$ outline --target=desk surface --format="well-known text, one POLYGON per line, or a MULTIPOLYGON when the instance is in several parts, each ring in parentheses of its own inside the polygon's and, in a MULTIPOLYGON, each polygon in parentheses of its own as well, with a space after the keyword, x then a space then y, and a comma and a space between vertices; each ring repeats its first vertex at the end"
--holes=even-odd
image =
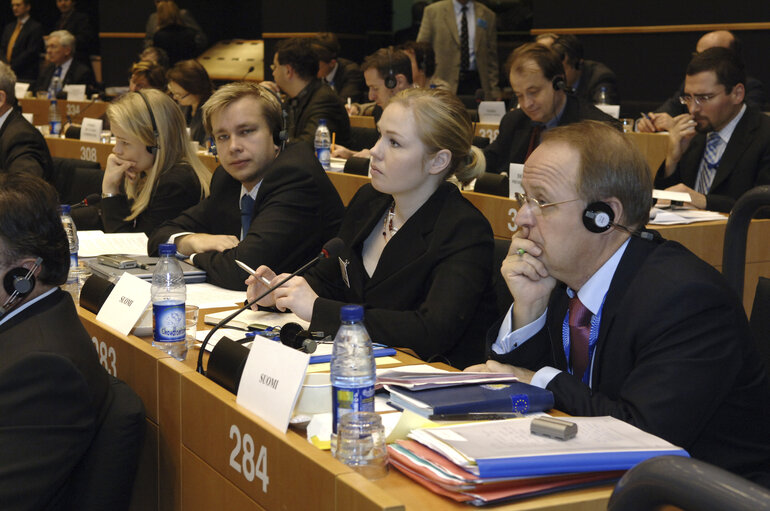
MULTIPOLYGON (((105 113, 109 103, 101 101, 79 101, 57 100, 57 104, 60 115, 63 122, 70 118, 73 123, 81 123, 85 114, 90 118, 99 118, 105 113)), ((50 103, 49 99, 25 98, 21 98, 19 103, 24 113, 33 113, 33 125, 43 125, 49 123, 48 119, 50 103)))

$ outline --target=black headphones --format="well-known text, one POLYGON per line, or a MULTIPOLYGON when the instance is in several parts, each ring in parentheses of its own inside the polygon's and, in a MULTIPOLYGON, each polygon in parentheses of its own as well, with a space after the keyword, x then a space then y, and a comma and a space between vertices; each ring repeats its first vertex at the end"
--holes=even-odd
POLYGON ((6 292, 9 296, 0 309, 0 319, 17 303, 33 291, 36 281, 34 273, 42 263, 42 258, 38 257, 32 267, 28 270, 22 267, 17 267, 12 269, 7 272, 3 279, 3 286, 6 292))
POLYGON ((279 131, 274 131, 272 133, 274 144, 279 147, 282 152, 288 139, 288 128, 287 130, 288 113, 282 100, 279 94, 266 87, 260 86, 263 90, 267 91, 274 96, 280 105, 281 113, 281 126, 279 131))
POLYGON ((155 139, 155 145, 151 146, 146 146, 147 151, 151 154, 156 155, 159 145, 159 133, 154 115, 149 102, 146 96, 140 91, 135 91, 144 101, 147 107, 150 118, 153 131, 154 141, 155 139))
POLYGON ((651 232, 645 231, 634 231, 625 226, 614 223, 615 215, 611 207, 606 202, 598 201, 587 205, 583 212, 582 219, 584 225, 590 232, 597 233, 603 233, 614 227, 626 232, 631 235, 639 237, 646 240, 653 240, 654 236, 651 232))
POLYGON ((384 83, 387 89, 391 89, 395 88, 397 84, 397 80, 393 69, 392 62, 392 58, 393 48, 389 46, 388 51, 389 67, 387 76, 384 79, 384 83))
POLYGON ((560 75, 553 76, 552 83, 553 89, 558 91, 560 90, 566 92, 570 91, 566 84, 564 76, 560 75))

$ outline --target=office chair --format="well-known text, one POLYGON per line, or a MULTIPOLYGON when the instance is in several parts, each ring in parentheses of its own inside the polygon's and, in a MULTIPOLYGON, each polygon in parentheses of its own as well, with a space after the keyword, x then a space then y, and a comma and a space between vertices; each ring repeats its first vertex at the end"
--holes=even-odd
POLYGON ((69 158, 53 157, 53 174, 52 183, 59 194, 60 204, 77 204, 90 194, 101 192, 102 181, 104 174, 98 162, 91 162, 69 158))
POLYGON ((342 173, 359 175, 364 176, 368 176, 369 170, 370 158, 350 157, 346 162, 342 173))
POLYGON ((678 456, 660 456, 643 461, 628 471, 617 484, 611 496, 607 511, 649 511, 658 509, 664 505, 672 505, 687 511, 755 511, 770 510, 770 490, 727 471, 699 460, 678 456))
POLYGON ((507 175, 485 172, 476 179, 474 191, 478 193, 507 197, 509 196, 509 179, 507 175))
POLYGON ((746 244, 748 230, 751 219, 759 209, 770 205, 770 186, 758 186, 748 191, 737 200, 730 213, 726 226, 723 249, 722 273, 739 297, 743 296, 745 270, 746 244))
POLYGON ((510 239, 500 239, 494 238, 494 254, 493 277, 492 281, 497 307, 497 318, 506 313, 512 303, 513 299, 510 291, 505 280, 502 275, 500 270, 503 261, 507 255, 511 243, 510 239))

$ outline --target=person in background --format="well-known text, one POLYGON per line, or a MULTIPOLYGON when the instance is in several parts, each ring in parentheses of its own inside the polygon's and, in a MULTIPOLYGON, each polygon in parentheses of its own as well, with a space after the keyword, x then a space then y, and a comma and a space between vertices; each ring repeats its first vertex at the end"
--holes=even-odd
POLYGON ((41 24, 30 17, 31 0, 11 0, 10 4, 16 20, 9 23, 4 28, 0 42, 0 59, 9 64, 16 74, 19 81, 28 82, 33 82, 37 79, 40 67, 39 56, 44 51, 43 28, 41 24))
POLYGON ((165 221, 174 218, 186 209, 197 204, 208 195, 211 173, 203 164, 191 147, 186 132, 184 118, 179 108, 170 98, 160 91, 150 89, 140 92, 128 93, 109 105, 107 113, 116 144, 107 162, 102 183, 101 217, 104 232, 143 232, 149 235, 165 221))
POLYGON ((93 29, 88 14, 76 11, 76 0, 56 0, 56 5, 59 10, 61 15, 54 25, 54 30, 65 30, 71 33, 76 39, 76 48, 75 59, 86 65, 91 66, 90 55, 99 55, 99 48, 97 32, 93 29))
MULTIPOLYGON (((310 330, 333 333, 339 328, 340 306, 349 303, 363 304, 366 310, 364 322, 372 338, 389 345, 411 349, 425 360, 447 360, 457 368, 483 359, 484 322, 493 316, 495 307, 491 287, 493 256, 493 235, 488 221, 446 178, 453 174, 460 178, 475 167, 477 154, 471 150, 473 129, 465 107, 452 93, 438 89, 408 89, 394 96, 386 107, 378 125, 382 137, 372 149, 372 183, 361 187, 349 204, 338 235, 346 245, 339 258, 322 260, 300 277, 294 277, 263 300, 260 305, 289 309, 310 324, 310 330)), ((287 275, 276 275, 268 266, 261 266, 245 281, 249 286, 246 296, 252 300, 267 289, 258 277, 266 277, 274 284, 287 275)))
POLYGON ((155 63, 165 69, 169 69, 169 60, 168 55, 163 49, 153 46, 149 46, 145 48, 139 55, 138 61, 150 61, 155 63))
POLYGON ((208 137, 202 119, 202 106, 208 99, 214 91, 214 86, 210 79, 208 74, 203 66, 195 60, 185 60, 177 63, 166 74, 168 81, 168 90, 174 100, 181 106, 190 130, 190 138, 205 147, 208 137))
POLYGON ((50 32, 46 39, 46 58, 49 63, 43 70, 32 88, 33 92, 46 91, 52 96, 58 93, 64 85, 73 84, 86 84, 86 95, 98 91, 94 74, 90 66, 74 59, 76 44, 74 36, 65 30, 50 32))
POLYGON ((347 102, 349 97, 351 102, 360 102, 364 96, 363 92, 364 84, 363 74, 358 65, 353 61, 339 57, 340 46, 336 36, 332 33, 327 32, 318 34, 315 40, 317 44, 316 52, 318 56, 319 64, 318 77, 327 83, 335 92, 343 103, 347 102))
POLYGON ((153 61, 141 61, 132 65, 129 78, 129 92, 135 92, 146 89, 155 89, 165 91, 167 90, 167 81, 165 68, 153 61))
POLYGON ((427 88, 442 88, 446 90, 450 90, 449 84, 445 81, 439 78, 434 75, 436 66, 435 57, 435 53, 430 43, 424 42, 408 41, 396 48, 403 51, 409 56, 412 66, 412 70, 413 84, 418 87, 427 88))
POLYGON ((583 46, 578 38, 570 34, 560 35, 550 46, 561 58, 565 72, 565 78, 567 86, 573 89, 575 95, 589 102, 596 103, 602 103, 616 105, 620 105, 620 96, 618 92, 617 79, 615 73, 604 64, 593 60, 583 59, 583 46))
POLYGON ((171 66, 180 61, 196 58, 201 51, 195 44, 196 33, 194 29, 184 24, 180 11, 175 2, 168 0, 161 0, 157 5, 157 29, 153 36, 153 45, 166 51, 171 66))
MULTIPOLYGON (((180 9, 179 13, 182 20, 183 25, 187 26, 195 31, 195 45, 200 52, 207 47, 207 37, 200 26, 190 12, 186 9, 180 9)), ((158 29, 158 14, 157 11, 150 14, 146 23, 146 31, 144 41, 144 46, 148 47, 153 45, 153 38, 158 29)), ((161 2, 167 0, 154 0, 156 9, 161 2)))

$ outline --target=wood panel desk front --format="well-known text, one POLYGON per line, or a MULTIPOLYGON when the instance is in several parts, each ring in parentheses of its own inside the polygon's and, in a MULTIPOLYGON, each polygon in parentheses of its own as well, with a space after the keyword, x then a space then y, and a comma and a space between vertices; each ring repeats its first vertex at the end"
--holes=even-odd
MULTIPOLYGON (((90 118, 99 118, 105 113, 109 103, 101 101, 79 101, 57 100, 57 105, 61 118, 64 123, 70 117, 74 123, 81 123, 85 113, 90 118)), ((28 98, 21 98, 19 101, 23 113, 33 113, 33 125, 43 125, 48 124, 50 101, 46 99, 28 98)))
MULTIPOLYGON (((189 352, 186 362, 179 362, 152 348, 147 340, 121 335, 96 321, 90 312, 80 309, 81 320, 104 352, 103 365, 129 383, 143 399, 148 412, 149 434, 136 487, 140 490, 132 505, 132 509, 195 510, 226 509, 235 511, 248 510, 310 509, 319 510, 420 510, 429 509, 468 510, 467 506, 458 504, 430 492, 394 470, 380 481, 369 481, 336 460, 327 452, 318 450, 293 430, 282 434, 237 404, 233 395, 193 370, 198 350, 189 352)), ((508 510, 604 510, 613 486, 605 486, 530 499, 498 508, 508 510)), ((399 353, 400 362, 414 363, 415 359, 399 353)))

